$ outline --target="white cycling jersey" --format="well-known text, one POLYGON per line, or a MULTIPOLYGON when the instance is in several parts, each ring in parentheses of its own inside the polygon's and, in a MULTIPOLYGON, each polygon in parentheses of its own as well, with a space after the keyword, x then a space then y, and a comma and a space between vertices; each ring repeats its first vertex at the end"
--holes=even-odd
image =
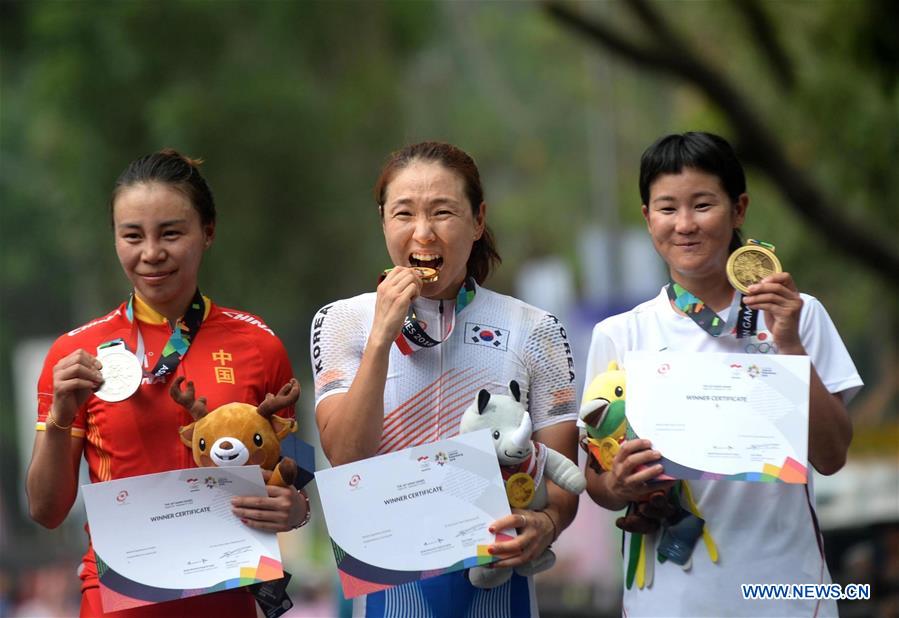
MULTIPOLYGON (((558 422, 576 420, 576 412, 573 359, 565 328, 555 316, 513 298, 476 286, 474 299, 456 315, 454 300, 415 299, 413 306, 417 317, 431 336, 438 340, 453 326, 447 339, 435 347, 420 349, 406 357, 395 344, 391 349, 384 398, 384 428, 379 453, 394 451, 457 435, 462 413, 483 387, 494 394, 506 394, 510 380, 519 382, 535 431, 558 422)), ((312 324, 311 351, 317 405, 328 396, 348 391, 358 369, 373 321, 376 293, 367 293, 327 305, 318 311, 312 324)))
MULTIPOLYGON (((576 421, 577 415, 572 354, 564 327, 556 317, 516 299, 473 285, 474 297, 467 301, 415 299, 413 310, 426 335, 443 343, 427 347, 405 354, 397 344, 392 345, 384 395, 384 424, 379 454, 456 436, 463 411, 483 388, 494 394, 507 394, 510 380, 518 381, 535 431, 556 423, 576 421)), ((354 599, 354 615, 374 618, 408 616, 427 618, 459 617, 466 618, 525 618, 538 615, 533 580, 516 574, 502 586, 488 590, 474 589, 463 572, 453 572, 354 599)), ((359 367, 373 322, 376 293, 368 293, 329 304, 318 311, 312 323, 311 352, 317 406, 324 398, 348 391, 359 367)))

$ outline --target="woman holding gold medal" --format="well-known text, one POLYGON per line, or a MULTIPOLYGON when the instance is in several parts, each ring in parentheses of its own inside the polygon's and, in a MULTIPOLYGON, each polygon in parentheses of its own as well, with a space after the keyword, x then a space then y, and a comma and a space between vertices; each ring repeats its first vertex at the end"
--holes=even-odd
MULTIPOLYGON (((172 150, 164 150, 133 161, 117 180, 110 204, 116 254, 134 290, 129 299, 108 314, 58 337, 47 356, 39 381, 37 432, 26 484, 31 515, 38 523, 53 529, 65 519, 76 497, 80 458, 86 457, 92 483, 195 466, 191 450, 179 440, 179 428, 194 420, 168 393, 173 378, 184 377, 195 384, 197 395, 207 398, 209 410, 234 400, 258 405, 268 393, 276 393, 294 378, 283 344, 261 320, 249 314, 218 306, 198 291, 198 274, 203 255, 213 242, 216 220, 213 196, 194 161, 172 150)), ((96 558, 90 546, 78 570, 82 583, 81 616, 256 616, 254 596, 242 588, 106 614, 101 609, 96 558)), ((268 486, 269 498, 234 498, 231 509, 247 526, 273 532, 290 530, 308 521, 308 500, 294 489, 268 486)), ((292 407, 277 413, 292 418, 292 407)))
MULTIPOLYGON (((625 353, 630 350, 696 352, 771 353, 810 356, 812 367, 809 418, 808 460, 820 474, 832 475, 843 466, 853 430, 845 405, 863 384, 828 314, 816 298, 799 292, 791 274, 782 271, 772 245, 754 240, 743 245, 739 232, 749 205, 743 169, 727 141, 708 132, 664 136, 647 149, 641 160, 640 183, 643 216, 656 249, 669 268, 670 280, 657 297, 625 313, 607 319, 595 326, 588 358, 587 383, 613 360, 623 367, 625 353)), ((726 481, 688 481, 675 495, 682 511, 699 513, 706 525, 695 528, 685 565, 656 560, 654 551, 640 559, 625 552, 625 582, 635 569, 642 569, 646 585, 626 585, 623 604, 627 616, 721 616, 725 615, 836 616, 834 600, 803 599, 761 600, 743 598, 740 584, 830 584, 814 507, 812 478, 807 485, 726 481)), ((588 492, 597 503, 614 511, 672 483, 646 484, 663 473, 659 454, 646 439, 625 440, 608 472, 587 471, 588 492)), ((656 541, 666 542, 664 528, 656 541)))
MULTIPOLYGON (((374 188, 387 250, 394 267, 384 274, 375 292, 328 304, 317 313, 312 323, 311 352, 316 391, 316 415, 324 451, 334 466, 458 435, 462 411, 474 401, 480 389, 506 395, 511 379, 520 384, 537 440, 574 460, 576 455, 576 409, 570 348, 564 328, 553 315, 481 286, 499 259, 486 223, 486 208, 478 170, 470 156, 450 144, 427 142, 406 147, 390 156, 374 188)), ((353 600, 355 616, 413 616, 525 617, 537 614, 532 578, 519 576, 489 590, 472 586, 465 570, 401 586, 353 600)), ((550 483, 548 506, 539 512, 522 508, 492 524, 493 531, 516 527, 520 535, 512 541, 490 546, 501 566, 520 566, 541 554, 570 522, 577 508, 577 498, 550 483)), ((509 496, 523 507, 533 493, 533 481, 526 472, 510 476, 509 496)))

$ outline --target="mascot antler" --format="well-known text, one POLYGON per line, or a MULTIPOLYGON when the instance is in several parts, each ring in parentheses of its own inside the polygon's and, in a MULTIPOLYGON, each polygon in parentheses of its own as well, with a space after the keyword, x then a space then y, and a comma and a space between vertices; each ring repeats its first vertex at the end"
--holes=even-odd
POLYGON ((260 403, 257 409, 258 414, 268 419, 277 411, 287 407, 292 406, 297 402, 300 394, 300 385, 296 379, 292 378, 289 382, 282 387, 276 395, 269 393, 265 397, 264 401, 260 403))
POLYGON ((189 411, 195 422, 207 415, 208 411, 206 405, 207 402, 205 397, 195 398, 195 391, 193 382, 189 381, 183 392, 180 385, 185 381, 185 377, 179 376, 173 382, 170 388, 170 394, 174 401, 189 411))

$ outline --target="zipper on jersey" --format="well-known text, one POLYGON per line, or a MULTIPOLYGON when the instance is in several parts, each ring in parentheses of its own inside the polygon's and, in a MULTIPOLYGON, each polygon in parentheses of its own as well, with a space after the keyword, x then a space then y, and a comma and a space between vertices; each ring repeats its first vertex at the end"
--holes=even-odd
MULTIPOLYGON (((439 358, 437 394, 437 411, 436 434, 433 439, 438 440, 441 434, 442 429, 441 425, 443 409, 442 404, 442 392, 444 369, 444 353, 445 345, 438 346, 439 358)), ((440 300, 438 305, 439 319, 439 325, 441 337, 445 339, 445 329, 446 331, 444 308, 444 301, 440 300)))

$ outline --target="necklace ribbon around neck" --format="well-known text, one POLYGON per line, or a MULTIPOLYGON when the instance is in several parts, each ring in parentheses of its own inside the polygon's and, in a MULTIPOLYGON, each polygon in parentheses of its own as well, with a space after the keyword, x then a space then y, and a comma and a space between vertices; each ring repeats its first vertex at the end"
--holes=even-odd
MULTIPOLYGON (((473 278, 467 277, 456 296, 454 310, 449 327, 442 340, 437 340, 429 335, 417 317, 411 303, 401 331, 395 341, 396 345, 403 355, 408 356, 421 349, 435 347, 447 339, 453 331, 455 323, 455 317, 468 305, 473 301, 476 293, 476 285, 473 278)), ((439 306, 439 311, 443 313, 443 306, 442 301, 439 306)))
MULTIPOLYGON (((172 326, 172 332, 162 351, 158 360, 152 370, 145 372, 145 376, 151 382, 165 381, 167 377, 175 372, 182 359, 186 355, 202 324, 205 313, 205 301, 201 294, 199 289, 197 289, 183 317, 175 322, 172 326)), ((134 293, 132 293, 128 301, 126 309, 126 315, 136 333, 138 358, 142 358, 144 354, 144 344, 138 323, 134 315, 134 293)))
POLYGON ((739 304, 732 302, 728 317, 724 320, 710 307, 706 303, 676 282, 670 279, 667 288, 667 293, 670 300, 677 308, 693 320, 696 324, 710 335, 714 337, 732 333, 739 339, 756 335, 757 329, 758 311, 750 308, 745 305, 742 294, 739 295, 739 304))

